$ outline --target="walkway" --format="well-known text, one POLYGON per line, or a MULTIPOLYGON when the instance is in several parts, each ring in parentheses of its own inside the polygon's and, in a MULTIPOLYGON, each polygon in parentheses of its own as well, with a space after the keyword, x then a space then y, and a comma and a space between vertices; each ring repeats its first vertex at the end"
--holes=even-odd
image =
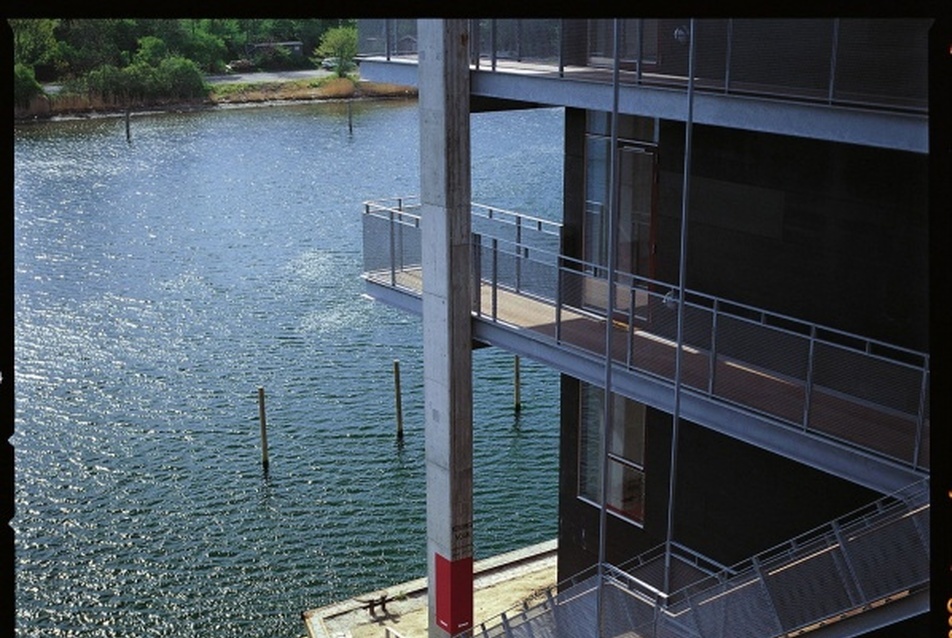
MULTIPOLYGON (((810 431, 925 468, 929 467, 929 419, 924 420, 921 433, 917 435, 918 424, 914 414, 884 407, 864 398, 818 383, 808 384, 805 380, 752 361, 684 344, 682 348, 682 381, 685 387, 796 426, 808 421, 810 431)), ((559 309, 552 301, 517 292, 482 279, 479 318, 522 331, 532 331, 543 338, 597 357, 605 357, 605 318, 564 305, 559 309)), ((674 380, 676 343, 668 337, 644 327, 629 327, 627 322, 615 320, 612 344, 612 359, 632 370, 668 380, 674 380)), ((423 290, 420 268, 406 268, 402 270, 365 273, 367 280, 380 285, 400 289, 416 297, 423 290)), ((847 368, 845 376, 866 374, 860 361, 847 368)), ((761 349, 770 350, 776 344, 766 341, 761 349)), ((752 341, 747 350, 756 350, 758 346, 752 341)), ((872 361, 870 365, 886 366, 872 361)))
MULTIPOLYGON (((382 638, 387 627, 404 638, 424 638, 427 634, 428 611, 426 578, 420 578, 302 613, 309 638, 382 638), (386 596, 385 608, 381 608, 378 602, 371 611, 369 601, 377 601, 386 596)), ((478 623, 496 618, 524 602, 535 604, 537 598, 556 585, 556 560, 557 544, 553 540, 476 562, 474 568, 474 622, 478 623)))

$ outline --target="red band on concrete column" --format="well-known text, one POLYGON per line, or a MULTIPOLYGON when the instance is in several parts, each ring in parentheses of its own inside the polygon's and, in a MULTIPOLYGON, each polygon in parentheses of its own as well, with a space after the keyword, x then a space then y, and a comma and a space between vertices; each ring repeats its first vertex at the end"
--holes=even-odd
POLYGON ((435 553, 436 569, 436 621, 440 628, 452 635, 471 628, 473 621, 473 557, 467 557, 451 561, 435 553))

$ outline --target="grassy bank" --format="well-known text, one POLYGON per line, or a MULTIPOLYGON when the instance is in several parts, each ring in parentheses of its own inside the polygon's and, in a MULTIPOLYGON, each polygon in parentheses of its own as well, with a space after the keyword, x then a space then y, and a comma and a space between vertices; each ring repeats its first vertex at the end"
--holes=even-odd
POLYGON ((147 110, 185 110, 216 107, 222 105, 266 103, 286 101, 298 101, 412 97, 416 95, 416 88, 391 84, 356 81, 350 78, 324 77, 310 79, 257 83, 225 83, 212 85, 207 99, 185 101, 179 100, 128 101, 67 93, 41 96, 33 100, 28 108, 15 108, 15 119, 39 119, 55 117, 77 116, 147 110))

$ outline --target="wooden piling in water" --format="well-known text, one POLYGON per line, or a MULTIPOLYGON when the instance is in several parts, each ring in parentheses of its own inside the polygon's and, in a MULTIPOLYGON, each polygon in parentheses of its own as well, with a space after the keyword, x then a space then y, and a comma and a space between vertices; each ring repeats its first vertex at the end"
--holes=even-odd
POLYGON ((258 387, 258 398, 260 429, 261 439, 261 460, 264 470, 267 471, 269 466, 269 460, 267 438, 267 433, 265 407, 265 393, 263 387, 258 387))
POLYGON ((514 361, 514 408, 517 413, 521 410, 521 391, 520 368, 520 357, 516 354, 514 361))
POLYGON ((395 393, 395 404, 397 427, 397 439, 403 439, 403 433, 402 397, 401 388, 400 371, 399 360, 394 360, 393 365, 393 369, 395 393))
POLYGON ((125 126, 127 142, 131 142, 131 133, 130 114, 130 110, 126 108, 125 117, 125 126))

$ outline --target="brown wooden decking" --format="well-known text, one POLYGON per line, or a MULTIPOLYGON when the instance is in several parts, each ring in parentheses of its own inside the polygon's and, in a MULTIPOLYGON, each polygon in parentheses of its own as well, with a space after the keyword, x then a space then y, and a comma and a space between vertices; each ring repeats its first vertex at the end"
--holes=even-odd
MULTIPOLYGON (((915 415, 908 415, 814 385, 809 398, 809 414, 804 414, 807 403, 807 388, 805 382, 737 360, 718 356, 712 371, 709 351, 682 345, 681 378, 685 387, 783 421, 796 427, 807 421, 807 429, 925 468, 929 468, 929 422, 925 422, 918 459, 914 459, 917 427, 915 415)), ((494 304, 492 286, 484 282, 481 287, 479 314, 481 319, 506 325, 515 330, 530 330, 555 341, 557 323, 556 308, 551 302, 500 288, 496 288, 494 304)), ((630 330, 626 324, 615 321, 612 327, 612 359, 637 371, 674 381, 676 343, 643 329, 630 330)), ((563 306, 559 318, 559 343, 603 358, 606 350, 605 318, 563 306)), ((422 290, 421 270, 417 268, 396 272, 396 286, 418 296, 422 290)), ((372 282, 391 287, 391 272, 367 274, 372 282)))

